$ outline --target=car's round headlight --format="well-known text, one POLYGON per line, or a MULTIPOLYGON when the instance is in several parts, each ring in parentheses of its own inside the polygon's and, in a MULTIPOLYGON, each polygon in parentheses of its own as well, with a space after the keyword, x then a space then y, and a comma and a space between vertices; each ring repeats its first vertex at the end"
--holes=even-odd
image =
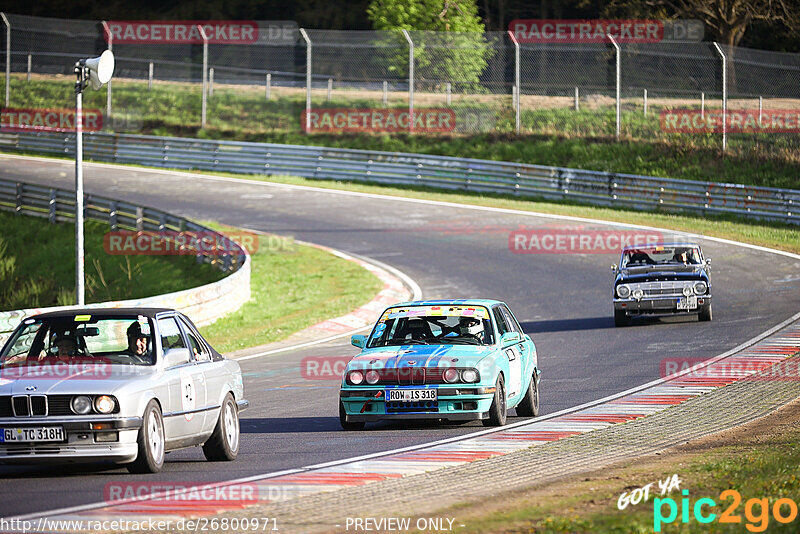
POLYGON ((453 383, 457 382, 459 378, 459 374, 457 369, 451 367, 446 369, 443 373, 443 378, 445 382, 449 383, 453 383))
POLYGON ((116 405, 115 400, 111 397, 106 395, 102 395, 95 399, 94 404, 95 410, 99 413, 104 414, 108 414, 114 411, 116 405))
POLYGON ((71 407, 73 412, 77 414, 82 415, 88 414, 91 410, 92 406, 92 400, 87 396, 82 395, 74 397, 71 401, 71 407))
POLYGON ((683 288, 682 292, 684 296, 691 296, 693 293, 693 288, 688 286, 683 288))
POLYGON ((479 378, 477 370, 473 369, 466 369, 462 371, 461 376, 463 382, 468 383, 472 383, 477 382, 479 378))
POLYGON ((708 289, 708 285, 703 281, 699 281, 694 284, 694 291, 697 295, 701 295, 706 293, 708 289))
POLYGON ((380 374, 375 370, 370 370, 366 372, 366 382, 371 385, 373 385, 377 383, 380 379, 380 374))
POLYGON ((632 294, 633 298, 638 299, 636 300, 641 299, 644 295, 644 293, 642 289, 638 288, 632 291, 632 294))
POLYGON ((623 298, 627 298, 630 296, 631 292, 630 288, 628 286, 624 285, 619 285, 616 290, 618 297, 623 298))
POLYGON ((350 383, 354 385, 360 385, 364 380, 364 374, 360 371, 351 371, 348 376, 350 383))

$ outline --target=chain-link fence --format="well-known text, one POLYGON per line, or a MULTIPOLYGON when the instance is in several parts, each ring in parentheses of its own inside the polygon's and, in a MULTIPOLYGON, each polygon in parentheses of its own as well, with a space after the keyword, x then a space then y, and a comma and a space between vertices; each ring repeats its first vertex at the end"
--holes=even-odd
MULTIPOLYGON (((5 14, 0 30, 3 64, 12 74, 2 77, 9 90, 8 109, 70 108, 75 60, 96 55, 111 46, 117 61, 112 87, 85 94, 84 106, 103 112, 103 130, 191 135, 204 128, 253 140, 266 133, 383 132, 422 135, 461 135, 473 133, 538 134, 550 136, 612 138, 642 142, 657 142, 739 152, 780 153, 796 161, 800 144, 800 55, 721 46, 709 42, 673 41, 638 43, 518 43, 512 33, 468 34, 451 32, 306 30, 267 21, 240 22, 102 22, 52 19, 5 14)), ((27 114, 31 128, 39 127, 35 113, 27 114)))

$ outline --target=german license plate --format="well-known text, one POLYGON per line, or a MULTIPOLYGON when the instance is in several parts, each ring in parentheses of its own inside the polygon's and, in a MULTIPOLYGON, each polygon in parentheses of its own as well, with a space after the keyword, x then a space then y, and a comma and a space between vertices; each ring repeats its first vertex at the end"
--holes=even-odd
POLYGON ((8 443, 25 442, 57 442, 65 440, 63 427, 27 427, 23 428, 0 428, 0 442, 8 443))
POLYGON ((697 300, 697 296, 691 296, 689 297, 684 297, 680 298, 677 304, 677 310, 689 310, 698 308, 697 300))
POLYGON ((409 402, 424 401, 436 401, 438 397, 436 388, 426 388, 424 389, 386 389, 386 400, 389 401, 409 402))

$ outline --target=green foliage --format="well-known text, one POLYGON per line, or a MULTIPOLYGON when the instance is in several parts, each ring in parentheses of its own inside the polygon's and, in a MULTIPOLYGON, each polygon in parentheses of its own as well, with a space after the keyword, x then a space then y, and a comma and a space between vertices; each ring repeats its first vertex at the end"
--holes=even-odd
MULTIPOLYGON (((464 88, 477 86, 481 73, 486 69, 487 63, 494 53, 494 49, 483 34, 485 28, 478 14, 478 9, 475 0, 374 0, 367 9, 367 13, 376 30, 391 32, 408 30, 414 43, 415 79, 422 82, 429 81, 433 85, 451 82, 464 88)), ((390 64, 389 71, 406 78, 409 71, 409 52, 396 46, 397 35, 386 36, 385 42, 378 40, 377 45, 394 44, 378 48, 375 61, 390 64)))

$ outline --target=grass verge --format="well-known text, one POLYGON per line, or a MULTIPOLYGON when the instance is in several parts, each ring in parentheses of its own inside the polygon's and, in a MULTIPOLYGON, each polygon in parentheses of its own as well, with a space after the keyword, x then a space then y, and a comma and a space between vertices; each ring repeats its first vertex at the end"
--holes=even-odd
MULTIPOLYGON (((366 303, 382 288, 382 283, 373 274, 356 264, 313 247, 298 244, 291 239, 260 235, 258 248, 252 256, 251 285, 251 299, 237 311, 200 330, 203 336, 221 353, 277 341, 325 319, 342 315, 366 303)), ((206 222, 204 224, 224 230, 221 226, 206 222)))
MULTIPOLYGON (((299 89, 276 88, 271 100, 264 99, 263 89, 256 86, 228 86, 219 84, 209 99, 207 128, 200 128, 201 91, 198 84, 159 82, 149 91, 146 83, 122 79, 114 81, 112 119, 105 118, 105 126, 119 132, 263 142, 315 145, 372 150, 397 151, 456 156, 678 178, 800 189, 800 135, 788 133, 729 134, 727 155, 722 158, 720 134, 664 133, 659 117, 659 110, 688 103, 654 100, 646 117, 638 99, 626 99, 621 112, 622 141, 615 141, 613 106, 587 106, 579 111, 547 105, 548 97, 529 101, 523 98, 522 135, 516 135, 510 98, 489 99, 462 94, 451 106, 457 117, 457 125, 473 116, 491 121, 486 128, 498 133, 484 134, 467 130, 444 135, 419 135, 367 133, 349 134, 303 133, 300 118, 305 106, 305 92, 299 89)), ((26 82, 23 74, 11 77, 11 108, 64 108, 72 97, 74 80, 64 76, 37 76, 26 82)), ((330 101, 314 96, 314 108, 384 108, 379 93, 336 91, 330 101)), ((86 91, 83 104, 88 109, 105 110, 106 91, 86 91)), ((443 95, 419 93, 420 106, 444 107, 443 95)), ((393 95, 390 107, 407 108, 403 95, 393 95)))
MULTIPOLYGON (((45 219, 0 211, 0 310, 5 310, 75 304, 75 226, 67 223, 49 224, 45 219)), ((87 303, 141 298, 190 288, 210 283, 222 278, 224 274, 207 264, 198 265, 194 257, 182 256, 123 256, 106 254, 103 245, 103 236, 108 230, 108 225, 95 221, 86 220, 85 225, 85 296, 87 303)))
MULTIPOLYGON (((458 524, 465 524, 457 531, 466 534, 490 532, 495 533, 643 533, 655 531, 655 498, 671 498, 676 501, 678 516, 669 524, 659 524, 662 532, 797 532, 800 521, 796 513, 793 521, 785 525, 775 519, 774 504, 780 499, 790 499, 797 507, 800 493, 800 403, 799 399, 770 415, 742 426, 696 440, 660 453, 620 464, 612 468, 569 477, 548 486, 511 493, 480 502, 462 502, 432 514, 438 517, 455 517, 458 524), (618 502, 623 492, 628 494, 652 482, 649 499, 618 510, 618 502), (708 524, 699 523, 694 515, 694 506, 700 498, 711 498, 717 506, 704 505, 702 511, 703 515, 716 514, 715 520, 708 524), (690 491, 687 497, 677 490, 660 496, 658 482, 670 478, 675 473, 681 481, 679 489, 690 491), (718 518, 728 508, 740 523, 721 523, 718 518), (742 501, 734 507, 733 497, 719 496, 728 489, 739 492, 742 501), (682 498, 689 498, 687 523, 682 523, 682 498), (766 499, 767 509, 756 503, 747 503, 751 499, 766 499)), ((792 515, 791 505, 783 500, 778 512, 786 519, 792 515)), ((658 508, 668 518, 668 504, 658 508)))

